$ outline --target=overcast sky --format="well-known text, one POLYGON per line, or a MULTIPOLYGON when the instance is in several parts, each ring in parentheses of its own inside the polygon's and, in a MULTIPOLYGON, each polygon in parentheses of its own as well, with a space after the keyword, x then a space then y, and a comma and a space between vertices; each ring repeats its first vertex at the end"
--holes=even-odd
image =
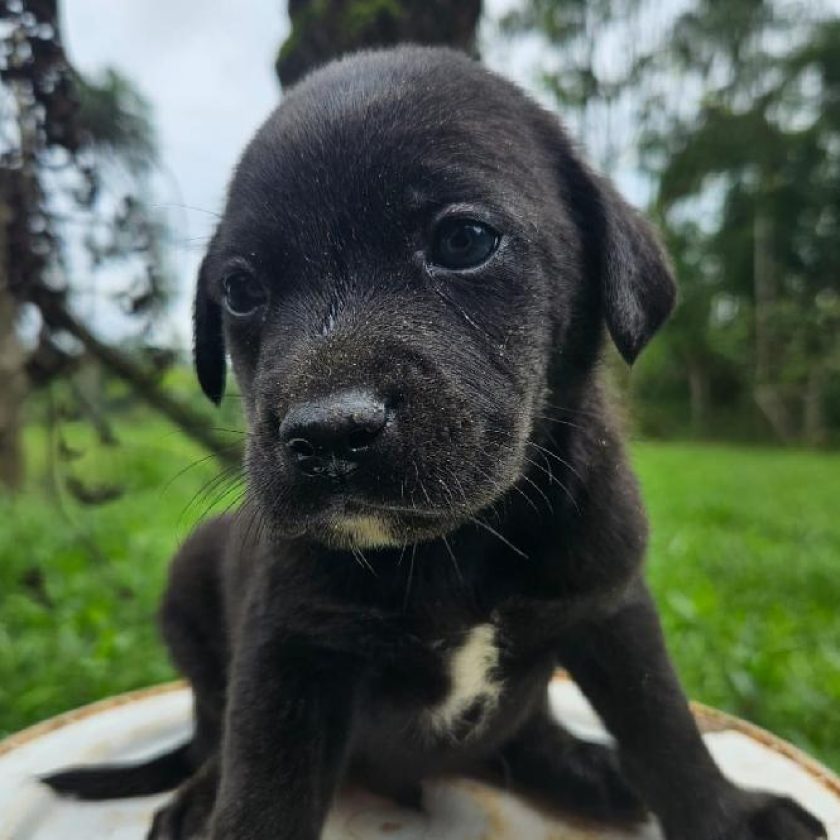
POLYGON ((276 52, 289 28, 281 0, 191 0, 68 0, 63 5, 63 34, 71 61, 86 75, 112 65, 130 78, 151 103, 158 137, 163 171, 157 191, 177 246, 172 252, 172 266, 179 290, 174 317, 176 333, 186 344, 189 334, 189 296, 204 237, 213 229, 214 213, 219 211, 227 178, 244 144, 279 99, 279 89, 272 69, 276 52))

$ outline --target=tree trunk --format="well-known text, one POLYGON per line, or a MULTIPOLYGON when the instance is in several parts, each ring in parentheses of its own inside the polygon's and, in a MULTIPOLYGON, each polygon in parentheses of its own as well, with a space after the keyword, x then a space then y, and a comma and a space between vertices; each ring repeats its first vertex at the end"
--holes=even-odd
POLYGON ((771 311, 775 296, 774 262, 772 256, 772 219, 759 207, 756 212, 754 223, 754 287, 755 309, 755 381, 758 386, 768 385, 772 380, 772 343, 770 323, 771 311))
POLYGON ((826 379, 826 372, 824 367, 818 363, 814 363, 809 373, 805 388, 803 412, 803 435, 805 442, 810 445, 817 446, 824 444, 827 438, 824 409, 824 390, 826 379))
POLYGON ((280 50, 276 64, 276 71, 282 86, 287 87, 315 68, 343 54, 361 49, 392 46, 401 43, 449 46, 475 54, 476 32, 482 5, 481 0, 289 0, 288 7, 292 30, 280 50))
POLYGON ((704 366, 699 363, 691 363, 688 367, 688 374, 690 398, 690 419, 692 434, 696 437, 701 436, 705 429, 708 402, 709 384, 707 375, 704 366))
POLYGON ((7 270, 8 246, 6 235, 10 213, 5 203, 0 203, 0 486, 12 491, 19 489, 24 479, 24 463, 22 429, 22 406, 27 390, 27 380, 25 372, 25 354, 16 330, 16 319, 18 304, 9 287, 9 274, 7 270))
POLYGON ((776 299, 775 262, 773 256, 773 224, 771 218, 759 203, 754 220, 754 258, 755 364, 754 399, 780 441, 791 444, 796 437, 790 411, 779 386, 774 380, 775 368, 774 342, 772 332, 772 312, 776 299))

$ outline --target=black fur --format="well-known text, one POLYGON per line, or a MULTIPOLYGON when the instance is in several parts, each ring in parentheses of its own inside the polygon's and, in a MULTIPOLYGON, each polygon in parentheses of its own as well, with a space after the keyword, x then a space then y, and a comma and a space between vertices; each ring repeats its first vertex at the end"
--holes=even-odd
POLYGON ((75 799, 95 801, 120 797, 143 796, 164 792, 177 786, 192 773, 194 768, 189 758, 189 745, 180 745, 170 751, 157 756, 143 764, 90 766, 62 771, 44 776, 42 780, 58 793, 75 799))
POLYGON ((201 387, 207 397, 218 406, 221 401, 225 388, 226 365, 221 306, 212 300, 207 289, 208 280, 203 265, 199 272, 194 307, 194 354, 197 376, 201 387))
POLYGON ((419 803, 422 779, 446 772, 470 773, 602 820, 636 819, 646 806, 658 815, 670 840, 805 840, 823 835, 819 823, 788 800, 737 789, 721 775, 702 742, 667 656, 656 613, 641 574, 647 527, 637 486, 597 380, 604 325, 628 362, 635 358, 671 311, 675 290, 663 253, 647 224, 579 158, 556 121, 513 86, 464 57, 446 50, 407 48, 359 55, 321 69, 292 90, 249 145, 232 180, 225 212, 202 268, 196 299, 196 361, 201 385, 214 402, 223 394, 226 341, 246 409, 248 496, 242 511, 201 526, 176 557, 161 619, 173 657, 196 691, 196 735, 188 750, 193 776, 155 821, 152 837, 188 837, 207 827, 212 838, 316 840, 336 788, 349 778, 402 801, 419 803), (368 459, 328 479, 300 472, 280 437, 280 423, 293 408, 351 390, 383 401, 389 418, 368 459), (489 674, 501 688, 497 699, 481 694, 442 730, 428 717, 452 689, 451 657, 480 624, 494 640, 498 658, 489 674), (618 754, 574 739, 547 712, 546 685, 557 664, 568 668, 619 742, 618 754), (428 261, 436 220, 449 213, 490 224, 500 235, 498 251, 479 267, 453 272, 428 261), (270 299, 248 316, 223 315, 224 282, 245 272, 262 283, 270 299))

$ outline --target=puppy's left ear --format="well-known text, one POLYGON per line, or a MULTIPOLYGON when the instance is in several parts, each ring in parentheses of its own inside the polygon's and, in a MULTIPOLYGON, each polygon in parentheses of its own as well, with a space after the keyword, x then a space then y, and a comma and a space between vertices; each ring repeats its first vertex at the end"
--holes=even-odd
POLYGON ((567 142, 562 170, 565 182, 565 198, 583 236, 584 252, 588 271, 599 283, 604 318, 613 340, 625 360, 631 364, 672 312, 676 299, 676 286, 668 260, 651 226, 618 193, 606 180, 593 173, 573 152, 567 142))
POLYGON ((206 256, 199 270, 194 306, 194 358, 196 371, 199 383, 206 396, 218 406, 225 390, 226 369, 225 346, 221 306, 209 295, 209 280, 206 256))

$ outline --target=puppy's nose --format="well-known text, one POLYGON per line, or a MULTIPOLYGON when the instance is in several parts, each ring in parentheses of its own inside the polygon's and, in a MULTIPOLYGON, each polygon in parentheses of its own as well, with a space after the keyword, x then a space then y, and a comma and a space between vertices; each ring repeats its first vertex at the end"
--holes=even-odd
POLYGON ((354 471, 361 461, 370 455, 371 448, 384 429, 387 421, 387 409, 384 401, 367 392, 354 390, 336 394, 314 401, 293 406, 280 425, 280 437, 291 459, 304 474, 340 477, 354 471))

